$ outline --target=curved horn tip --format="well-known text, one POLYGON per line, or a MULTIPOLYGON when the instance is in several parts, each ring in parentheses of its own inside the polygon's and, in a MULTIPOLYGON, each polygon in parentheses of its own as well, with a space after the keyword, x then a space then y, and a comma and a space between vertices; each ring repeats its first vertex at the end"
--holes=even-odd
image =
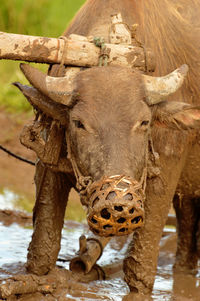
POLYGON ((178 68, 178 72, 184 76, 186 76, 189 70, 189 68, 187 64, 184 64, 178 68))
POLYGON ((39 73, 39 70, 38 70, 30 65, 31 64, 20 63, 20 68, 23 73, 25 76, 26 78, 30 73, 35 72, 36 69, 39 73))
POLYGON ((156 104, 163 100, 165 98, 174 93, 180 88, 183 83, 188 71, 189 70, 188 65, 185 64, 168 74, 162 77, 152 77, 147 75, 143 75, 144 80, 146 89, 147 101, 150 105, 156 104))

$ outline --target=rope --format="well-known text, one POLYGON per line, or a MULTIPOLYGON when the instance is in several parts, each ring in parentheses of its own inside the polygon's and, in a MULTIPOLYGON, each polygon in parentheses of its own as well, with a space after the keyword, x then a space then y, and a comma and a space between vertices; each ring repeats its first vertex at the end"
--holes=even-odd
POLYGON ((70 139, 68 133, 66 133, 67 147, 67 154, 68 158, 70 161, 71 162, 74 173, 77 183, 76 182, 76 187, 80 195, 85 194, 86 192, 87 187, 92 183, 92 180, 90 176, 83 176, 80 171, 78 167, 75 159, 72 153, 71 148, 70 139))
POLYGON ((100 48, 99 64, 100 68, 102 66, 107 66, 108 62, 109 54, 108 48, 107 50, 104 39, 101 37, 94 37, 93 41, 95 45, 95 46, 100 48))
POLYGON ((60 64, 62 67, 65 63, 65 55, 67 51, 68 44, 68 40, 67 37, 63 36, 61 36, 58 38, 64 40, 64 46, 61 60, 60 64))
POLYGON ((141 44, 142 49, 143 47, 144 54, 145 68, 145 74, 149 74, 149 70, 148 65, 147 56, 146 47, 145 46, 141 44))
POLYGON ((4 147, 0 145, 0 149, 7 153, 9 155, 19 160, 29 164, 32 165, 36 166, 35 165, 35 164, 34 162, 24 158, 18 155, 17 155, 14 153, 10 151, 4 147))
POLYGON ((65 59, 67 51, 68 45, 68 41, 67 37, 63 36, 61 36, 58 38, 64 41, 64 45, 62 53, 61 61, 59 65, 55 75, 53 76, 61 77, 65 75, 65 59))

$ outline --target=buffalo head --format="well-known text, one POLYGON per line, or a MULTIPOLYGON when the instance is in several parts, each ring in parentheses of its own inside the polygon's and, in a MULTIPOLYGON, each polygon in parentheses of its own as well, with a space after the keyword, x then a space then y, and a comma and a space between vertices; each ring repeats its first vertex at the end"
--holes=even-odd
MULTIPOLYGON (((182 84, 189 68, 185 65, 166 76, 157 78, 143 75, 128 68, 120 67, 96 67, 75 73, 73 80, 66 77, 59 78, 47 76, 28 65, 21 64, 21 68, 28 80, 41 94, 34 105, 48 115, 60 121, 66 128, 66 137, 69 156, 80 186, 86 189, 81 191, 82 202, 88 206, 88 222, 92 231, 100 235, 107 236, 128 234, 136 228, 142 226, 144 219, 143 202, 145 198, 145 186, 147 175, 147 167, 151 126, 156 119, 168 126, 172 125, 179 128, 193 127, 195 119, 199 119, 200 115, 197 109, 185 103, 166 101, 165 98, 176 91, 182 84)), ((19 88, 23 91, 23 86, 19 88)))

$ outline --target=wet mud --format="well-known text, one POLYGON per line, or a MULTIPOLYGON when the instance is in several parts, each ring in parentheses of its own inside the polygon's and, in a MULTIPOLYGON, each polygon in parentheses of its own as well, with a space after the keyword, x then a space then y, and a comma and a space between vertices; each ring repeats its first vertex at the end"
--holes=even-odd
MULTIPOLYGON (((96 300, 112 300, 116 301, 137 300, 135 296, 129 293, 129 289, 127 285, 123 280, 122 263, 127 251, 130 240, 130 236, 122 238, 113 238, 106 247, 103 254, 98 263, 104 271, 106 275, 106 280, 94 281, 87 283, 81 283, 80 278, 74 278, 70 271, 65 273, 66 284, 64 288, 56 287, 47 281, 39 292, 22 295, 16 295, 3 300, 8 300, 12 301, 16 300, 27 301, 37 300, 38 301, 49 301, 58 300, 62 301, 69 300, 83 300, 87 301, 96 300)), ((4 208, 10 204, 1 202, 0 221, 0 280, 2 281, 19 274, 25 274, 25 267, 28 245, 30 241, 32 233, 32 224, 31 215, 24 212, 4 208)), ((195 276, 177 275, 173 275, 172 269, 176 247, 176 234, 174 228, 169 228, 164 231, 160 244, 160 254, 159 258, 156 278, 152 295, 146 300, 156 300, 160 301, 165 300, 183 301, 200 300, 200 272, 195 276)), ((86 224, 73 221, 65 221, 62 236, 62 245, 57 262, 57 266, 59 269, 59 273, 63 269, 69 269, 69 262, 75 255, 79 248, 79 238, 82 234, 89 236, 89 230, 86 224)), ((60 275, 55 273, 54 275, 60 275)))

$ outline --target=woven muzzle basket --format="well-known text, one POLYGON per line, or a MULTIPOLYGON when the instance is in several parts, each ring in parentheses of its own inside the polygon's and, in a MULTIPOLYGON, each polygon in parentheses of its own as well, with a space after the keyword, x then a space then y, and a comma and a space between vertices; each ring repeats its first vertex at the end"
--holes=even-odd
POLYGON ((113 176, 109 177, 104 177, 97 182, 91 184, 88 190, 88 194, 89 202, 87 220, 91 231, 100 236, 106 236, 106 237, 126 235, 132 232, 143 225, 144 221, 144 194, 138 182, 129 177, 121 176, 113 176))

